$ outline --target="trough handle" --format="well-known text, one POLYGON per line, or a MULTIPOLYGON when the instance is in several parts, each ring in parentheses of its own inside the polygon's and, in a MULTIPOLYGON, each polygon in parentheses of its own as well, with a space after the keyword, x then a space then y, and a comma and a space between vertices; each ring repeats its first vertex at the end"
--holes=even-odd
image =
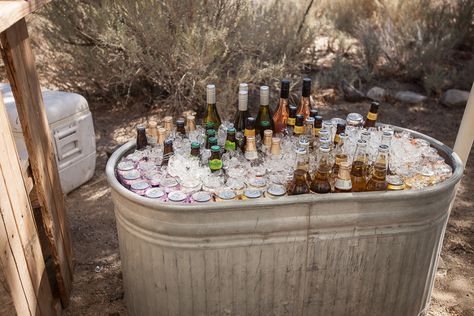
POLYGON ((454 147, 454 152, 458 154, 462 161, 465 168, 474 139, 474 83, 473 83, 467 103, 465 109, 460 126, 456 139, 454 147))

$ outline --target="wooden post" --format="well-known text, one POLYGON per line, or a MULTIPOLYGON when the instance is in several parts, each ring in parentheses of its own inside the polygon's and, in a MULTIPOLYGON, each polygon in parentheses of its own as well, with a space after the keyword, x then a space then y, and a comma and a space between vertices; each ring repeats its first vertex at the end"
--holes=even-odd
POLYGON ((51 290, 31 206, 29 200, 21 170, 20 164, 7 114, 3 102, 3 98, 0 92, 0 232, 0 265, 4 271, 5 275, 18 315, 57 315, 57 312, 51 290))
POLYGON ((26 25, 26 20, 22 18, 3 32, 0 36, 2 47, 2 55, 15 99, 29 157, 38 197, 41 207, 45 231, 48 238, 54 263, 59 293, 63 306, 67 306, 72 285, 73 265, 71 243, 65 211, 64 198, 60 183, 56 160, 52 143, 51 134, 46 115, 32 51, 26 25))

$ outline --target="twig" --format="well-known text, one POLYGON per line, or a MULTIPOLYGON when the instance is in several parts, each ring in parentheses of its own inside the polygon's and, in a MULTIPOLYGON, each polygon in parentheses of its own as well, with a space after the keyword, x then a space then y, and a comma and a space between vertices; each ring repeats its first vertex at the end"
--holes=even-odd
POLYGON ((306 18, 309 12, 311 7, 312 7, 314 0, 310 0, 309 4, 308 5, 301 21, 297 31, 296 38, 299 38, 300 33, 303 27, 306 20, 306 18))

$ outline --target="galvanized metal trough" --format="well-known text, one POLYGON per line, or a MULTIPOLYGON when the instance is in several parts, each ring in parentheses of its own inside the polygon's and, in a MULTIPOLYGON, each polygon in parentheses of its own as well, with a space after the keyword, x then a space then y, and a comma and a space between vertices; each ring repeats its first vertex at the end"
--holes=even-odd
POLYGON ((411 131, 414 136, 428 140, 442 155, 453 168, 453 175, 447 181, 422 190, 391 192, 346 193, 319 195, 290 196, 277 200, 236 201, 195 205, 180 205, 160 204, 127 191, 115 178, 114 169, 121 157, 134 149, 134 142, 127 143, 114 153, 107 163, 106 171, 115 207, 127 307, 130 315, 399 315, 426 315, 433 286, 438 258, 447 222, 455 195, 455 187, 461 178, 464 169, 459 158, 450 148, 430 137, 411 131))

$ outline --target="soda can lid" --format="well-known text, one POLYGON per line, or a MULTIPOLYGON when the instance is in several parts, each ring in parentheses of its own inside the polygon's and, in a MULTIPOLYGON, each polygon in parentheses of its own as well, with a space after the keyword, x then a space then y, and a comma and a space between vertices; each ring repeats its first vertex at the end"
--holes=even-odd
POLYGON ((178 181, 176 179, 172 178, 166 178, 161 181, 160 185, 164 187, 173 187, 178 185, 178 181))
POLYGON ((132 184, 131 185, 131 189, 134 190, 142 190, 146 189, 150 187, 149 183, 145 181, 138 181, 140 182, 136 182, 132 184))
POLYGON ((193 194, 192 195, 192 199, 197 202, 208 202, 210 201, 212 197, 210 193, 208 193, 210 192, 200 191, 193 194))
POLYGON ((173 202, 180 202, 185 200, 187 196, 184 192, 180 191, 173 191, 168 194, 168 199, 173 202))
POLYGON ((286 190, 284 186, 280 185, 273 184, 275 185, 271 185, 267 190, 268 193, 274 196, 282 196, 286 194, 286 190))
POLYGON ((244 191, 244 196, 250 199, 258 198, 261 197, 261 192, 260 190, 252 189, 248 189, 244 191))
POLYGON ((254 187, 262 187, 266 185, 266 180, 262 178, 254 178, 249 181, 249 184, 254 187))
POLYGON ((128 171, 133 169, 134 168, 134 164, 132 162, 128 161, 123 161, 125 162, 121 162, 117 165, 117 169, 123 171, 128 171))
POLYGON ((218 193, 218 197, 223 200, 231 200, 235 198, 236 197, 236 193, 233 191, 229 190, 225 190, 218 193))
POLYGON ((150 188, 146 190, 145 195, 146 197, 151 198, 159 198, 163 197, 165 193, 162 189, 156 188, 150 188))
POLYGON ((132 170, 128 171, 123 174, 123 178, 127 180, 134 180, 139 178, 140 176, 140 172, 137 170, 132 170))
POLYGON ((404 186, 404 182, 402 178, 398 175, 387 175, 386 178, 386 180, 389 185, 396 186, 404 186))

